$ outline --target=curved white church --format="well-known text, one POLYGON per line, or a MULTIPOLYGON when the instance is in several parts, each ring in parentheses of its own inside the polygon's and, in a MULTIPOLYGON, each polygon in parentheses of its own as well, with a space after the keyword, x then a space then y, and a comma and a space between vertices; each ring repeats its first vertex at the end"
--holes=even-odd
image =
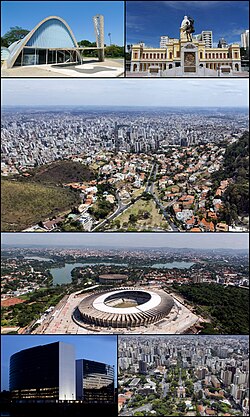
MULTIPOLYGON (((15 42, 8 47, 8 55, 6 61, 6 67, 10 68, 18 66, 39 65, 46 64, 81 63, 81 59, 80 50, 87 49, 89 48, 80 48, 78 45, 73 32, 65 20, 57 16, 49 16, 38 23, 35 28, 28 33, 24 38, 15 42)), ((97 46, 89 49, 96 49, 101 52, 99 59, 103 61, 104 55, 104 50, 103 39, 97 39, 97 46)), ((95 27, 98 24, 100 19, 95 19, 101 15, 98 15, 93 18, 95 27)))

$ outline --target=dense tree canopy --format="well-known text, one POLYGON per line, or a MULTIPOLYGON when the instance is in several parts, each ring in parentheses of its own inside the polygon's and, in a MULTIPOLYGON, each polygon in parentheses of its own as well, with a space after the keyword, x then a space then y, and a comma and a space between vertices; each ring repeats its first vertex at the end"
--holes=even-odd
MULTIPOLYGON (((119 58, 124 57, 124 47, 112 44, 113 45, 107 46, 105 44, 105 56, 108 58, 119 58)), ((96 42, 91 42, 87 40, 82 40, 77 43, 81 47, 96 47, 96 42)), ((87 50, 83 52, 83 55, 87 57, 97 57, 98 55, 98 51, 96 50, 87 50)))
POLYGON ((249 214, 249 139, 249 132, 245 132, 239 140, 228 146, 225 153, 223 166, 220 170, 213 174, 214 188, 218 187, 221 180, 229 178, 233 180, 232 184, 229 185, 223 197, 225 204, 225 209, 222 214, 227 222, 230 223, 234 220, 236 220, 238 216, 243 216, 249 214))
POLYGON ((198 306, 205 306, 205 308, 214 319, 213 325, 218 325, 224 334, 248 334, 249 330, 248 320, 249 322, 249 294, 248 290, 242 288, 219 285, 217 284, 189 284, 179 285, 176 283, 173 284, 174 289, 181 293, 186 299, 198 306))
POLYGON ((12 43, 22 39, 29 33, 29 30, 24 29, 19 26, 14 26, 16 27, 11 27, 9 31, 1 38, 1 46, 5 46, 7 47, 11 45, 12 43))

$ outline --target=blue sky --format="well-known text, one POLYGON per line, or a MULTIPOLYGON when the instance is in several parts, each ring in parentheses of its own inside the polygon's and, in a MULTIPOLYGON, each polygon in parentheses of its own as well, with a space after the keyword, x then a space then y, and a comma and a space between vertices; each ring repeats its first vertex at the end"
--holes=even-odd
POLYGON ((63 79, 63 89, 61 79, 2 79, 2 105, 90 105, 131 106, 182 107, 188 106, 207 107, 248 107, 248 79, 161 79, 156 79, 63 79))
POLYGON ((42 345, 60 341, 71 344, 75 346, 76 359, 87 359, 102 362, 117 367, 117 340, 116 336, 110 335, 106 336, 94 335, 61 336, 27 335, 24 336, 20 335, 6 335, 1 337, 1 389, 4 390, 4 389, 8 390, 9 372, 9 360, 11 355, 21 350, 39 345, 42 345))
POLYGON ((240 35, 244 29, 248 29, 249 6, 247 1, 223 1, 127 1, 126 12, 127 18, 127 29, 126 44, 131 44, 139 42, 145 42, 148 46, 159 47, 160 36, 164 35, 179 38, 179 28, 184 15, 191 16, 194 20, 195 34, 201 33, 202 30, 212 30, 213 34, 213 41, 217 43, 220 37, 224 37, 228 43, 236 42, 240 43, 240 35))
POLYGON ((188 233, 189 234, 181 233, 131 233, 93 233, 89 234, 85 233, 61 233, 49 234, 49 240, 47 234, 37 233, 2 233, 1 240, 2 244, 11 245, 32 245, 30 244, 57 246, 71 246, 93 247, 104 246, 116 248, 129 247, 135 248, 140 247, 154 248, 157 247, 190 248, 195 248, 199 249, 203 248, 214 249, 218 248, 247 249, 249 236, 248 233, 240 233, 212 234, 206 233, 202 234, 188 233))
POLYGON ((123 1, 1 1, 2 22, 1 35, 6 33, 10 27, 18 26, 31 31, 42 19, 49 16, 56 15, 64 19, 70 26, 75 36, 77 41, 85 39, 95 42, 94 28, 92 18, 95 14, 104 14, 104 22, 105 42, 108 46, 110 41, 107 33, 111 33, 112 43, 122 46, 124 43, 124 8, 123 1))

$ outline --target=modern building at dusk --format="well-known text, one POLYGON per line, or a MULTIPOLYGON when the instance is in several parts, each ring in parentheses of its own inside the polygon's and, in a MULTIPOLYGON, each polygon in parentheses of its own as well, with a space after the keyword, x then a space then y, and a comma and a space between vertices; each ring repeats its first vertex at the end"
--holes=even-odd
POLYGON ((36 400, 40 399, 53 401, 60 400, 65 400, 70 401, 75 400, 76 387, 75 378, 75 355, 74 348, 71 344, 67 344, 62 342, 57 342, 34 347, 20 351, 12 355, 10 359, 9 387, 13 399, 20 400, 36 400))
POLYGON ((115 400, 114 375, 114 367, 104 363, 83 359, 76 359, 75 354, 75 347, 71 344, 60 342, 56 342, 38 346, 19 351, 10 357, 9 386, 12 399, 18 402, 42 401, 44 402, 71 401, 80 400, 87 404, 113 404, 115 400))
POLYGON ((113 366, 104 363, 82 359, 76 360, 76 399, 81 400, 87 403, 114 403, 114 370, 113 366))

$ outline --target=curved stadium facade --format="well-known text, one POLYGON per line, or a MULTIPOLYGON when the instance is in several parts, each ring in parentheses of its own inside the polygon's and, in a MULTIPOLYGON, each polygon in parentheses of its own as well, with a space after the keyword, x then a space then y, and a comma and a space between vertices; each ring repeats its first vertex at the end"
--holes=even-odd
MULTIPOLYGON (((17 66, 37 65, 48 64, 82 63, 80 50, 85 48, 79 48, 78 44, 72 31, 68 24, 61 18, 57 16, 51 16, 44 19, 22 39, 17 41, 10 45, 8 49, 9 53, 6 63, 7 68, 11 68, 17 66)), ((103 49, 103 45, 98 45, 90 49, 99 49, 98 53, 103 49)), ((100 24, 98 20, 96 24, 100 24)))
POLYGON ((113 328, 124 328, 128 329, 142 326, 146 326, 155 323, 168 316, 174 306, 174 301, 172 297, 167 294, 162 290, 140 290, 128 288, 121 289, 108 292, 107 291, 95 293, 88 296, 79 304, 74 314, 74 318, 80 326, 86 326, 113 328))

